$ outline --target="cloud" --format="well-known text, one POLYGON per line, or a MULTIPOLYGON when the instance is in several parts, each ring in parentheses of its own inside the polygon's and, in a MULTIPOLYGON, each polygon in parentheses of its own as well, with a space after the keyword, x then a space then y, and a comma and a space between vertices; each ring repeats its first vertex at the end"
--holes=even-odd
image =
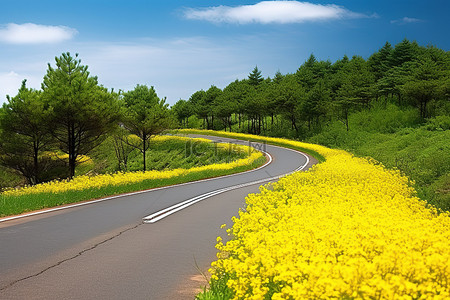
POLYGON ((2 102, 6 102, 6 95, 10 95, 12 97, 16 95, 23 79, 20 75, 13 71, 9 71, 11 72, 0 73, 0 105, 2 102))
POLYGON ((407 24, 418 23, 423 22, 423 20, 415 18, 405 17, 397 20, 393 20, 392 19, 391 24, 405 25, 407 24))
POLYGON ((220 6, 205 8, 186 8, 184 11, 185 18, 192 20, 204 20, 216 23, 236 23, 240 24, 257 23, 267 24, 276 23, 280 24, 309 22, 341 19, 370 17, 369 16, 348 10, 341 6, 331 4, 327 5, 314 4, 309 2, 289 1, 263 1, 253 5, 245 5, 233 7, 227 6, 220 6))
POLYGON ((12 44, 33 44, 52 43, 56 43, 71 39, 78 32, 75 29, 64 26, 54 26, 40 25, 31 23, 19 24, 10 23, 0 28, 0 42, 12 44))

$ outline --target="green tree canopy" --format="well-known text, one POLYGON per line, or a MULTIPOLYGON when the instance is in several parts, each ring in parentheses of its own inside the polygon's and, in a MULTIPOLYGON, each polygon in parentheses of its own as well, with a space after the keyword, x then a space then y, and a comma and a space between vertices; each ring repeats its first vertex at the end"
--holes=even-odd
POLYGON ((123 108, 123 126, 132 134, 136 135, 140 140, 140 145, 130 144, 140 150, 143 156, 143 171, 146 171, 146 152, 149 147, 149 140, 154 136, 173 126, 174 122, 173 116, 164 99, 159 99, 153 86, 149 88, 145 85, 137 85, 134 90, 124 93, 121 101, 123 108))
POLYGON ((70 53, 64 53, 59 57, 55 57, 56 65, 55 69, 48 63, 48 69, 42 83, 43 97, 46 105, 50 111, 51 133, 58 142, 61 150, 69 155, 69 178, 73 178, 79 156, 87 154, 104 140, 106 132, 110 131, 116 124, 118 117, 118 110, 114 95, 98 84, 97 77, 92 77, 88 71, 88 67, 81 64, 77 54, 73 58, 70 53))
POLYGON ((251 73, 249 74, 248 79, 248 83, 253 86, 257 86, 264 81, 264 79, 261 74, 261 72, 256 65, 255 67, 251 73))
POLYGON ((175 103, 171 108, 171 109, 175 114, 178 120, 181 124, 182 126, 187 127, 188 127, 188 119, 192 114, 193 116, 193 109, 192 104, 188 101, 180 99, 180 100, 175 103))
POLYGON ((49 112, 45 108, 41 98, 41 92, 26 87, 26 80, 24 80, 16 96, 12 98, 8 97, 8 102, 3 105, 2 113, 0 115, 0 160, 2 164, 15 170, 25 177, 28 183, 33 185, 41 182, 45 179, 44 174, 48 166, 49 158, 42 155, 43 151, 48 150, 51 143, 51 138, 47 129, 49 112))

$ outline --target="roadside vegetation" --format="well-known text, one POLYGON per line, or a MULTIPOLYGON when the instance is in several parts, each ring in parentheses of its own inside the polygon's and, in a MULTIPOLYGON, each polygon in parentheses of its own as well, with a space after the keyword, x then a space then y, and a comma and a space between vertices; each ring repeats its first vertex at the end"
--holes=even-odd
MULTIPOLYGON (((103 197, 193 181, 202 179, 215 177, 253 169, 263 164, 266 160, 262 153, 247 146, 221 143, 213 143, 205 139, 193 139, 180 137, 162 136, 153 139, 151 149, 153 154, 147 157, 151 167, 154 157, 164 156, 164 159, 156 159, 154 170, 142 171, 119 172, 94 175, 85 175, 75 176, 72 180, 54 181, 4 191, 0 196, 0 216, 18 214, 29 211, 103 197)), ((129 163, 135 163, 132 158, 129 163)))
POLYGON ((335 62, 319 61, 313 55, 293 74, 277 74, 272 78, 263 78, 257 66, 246 79, 232 82, 222 90, 214 86, 207 90, 194 93, 188 100, 180 100, 173 108, 186 133, 199 133, 196 129, 222 130, 215 135, 269 142, 308 151, 322 161, 309 171, 293 174, 270 186, 262 187, 260 193, 249 195, 246 200, 247 206, 233 220, 234 226, 228 229, 229 241, 225 243, 218 237, 218 260, 212 263, 210 286, 197 299, 304 299, 327 298, 350 299, 412 297, 445 299, 450 296, 448 254, 450 231, 450 53, 431 46, 424 47, 405 39, 394 47, 387 43, 366 60, 359 56, 346 57, 335 62))
MULTIPOLYGON (((359 158, 343 150, 335 150, 317 145, 277 138, 269 138, 229 132, 215 132, 219 136, 262 141, 297 149, 309 149, 324 156, 325 161, 314 166, 311 170, 292 174, 271 185, 262 187, 260 193, 249 195, 246 199, 246 206, 233 221, 233 226, 226 231, 231 238, 225 244, 219 236, 216 247, 218 260, 212 263, 209 289, 199 294, 196 299, 312 299, 321 298, 356 299, 375 298, 400 298, 404 297, 445 299, 450 297, 450 270, 448 266, 450 241, 450 213, 440 211, 417 197, 409 179, 397 170, 389 170, 373 159, 359 158)), ((179 133, 201 133, 195 130, 183 130, 179 133)))

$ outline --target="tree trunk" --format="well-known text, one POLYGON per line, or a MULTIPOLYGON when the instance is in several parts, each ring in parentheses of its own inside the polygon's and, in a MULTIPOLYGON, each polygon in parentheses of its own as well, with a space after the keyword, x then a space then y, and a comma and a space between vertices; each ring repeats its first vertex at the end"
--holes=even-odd
POLYGON ((74 124, 69 124, 68 127, 68 145, 69 165, 69 180, 72 180, 75 174, 76 160, 76 152, 75 154, 76 148, 75 133, 74 124))
POLYGON ((296 132, 298 133, 298 129, 296 123, 295 117, 293 117, 292 120, 292 125, 296 132))
POLYGON ((33 158, 33 176, 32 183, 33 185, 39 183, 39 168, 38 153, 39 149, 36 142, 34 142, 33 151, 34 149, 33 158))
POLYGON ((143 155, 143 170, 145 173, 146 169, 146 141, 147 135, 145 134, 143 134, 143 147, 142 151, 143 155))

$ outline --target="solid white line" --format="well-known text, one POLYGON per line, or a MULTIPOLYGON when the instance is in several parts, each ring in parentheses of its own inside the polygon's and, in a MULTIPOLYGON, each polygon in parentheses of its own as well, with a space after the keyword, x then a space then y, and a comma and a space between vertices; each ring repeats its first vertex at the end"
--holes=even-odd
MULTIPOLYGON (((140 191, 127 193, 114 196, 111 196, 100 199, 94 200, 89 200, 85 202, 81 203, 73 204, 60 207, 52 208, 33 212, 4 218, 0 218, 0 223, 8 221, 20 219, 52 212, 83 206, 105 201, 116 199, 122 197, 130 196, 164 189, 192 184, 208 181, 220 179, 243 174, 256 171, 262 169, 268 165, 272 162, 272 158, 269 154, 269 161, 263 165, 255 169, 250 170, 234 174, 227 175, 195 181, 178 184, 167 186, 155 188, 147 190, 140 191)), ((268 154, 267 152, 261 150, 257 150, 259 151, 268 154)))
MULTIPOLYGON (((276 176, 242 184, 235 185, 230 187, 220 189, 206 193, 184 201, 152 214, 143 218, 143 223, 154 223, 168 216, 188 207, 201 201, 219 194, 236 189, 248 186, 265 182, 278 179, 304 169, 309 163, 309 157, 303 153, 296 150, 288 149, 299 153, 306 157, 306 163, 299 167, 295 170, 291 172, 282 175, 276 176)), ((269 156, 271 158, 270 154, 267 153, 269 156)))

